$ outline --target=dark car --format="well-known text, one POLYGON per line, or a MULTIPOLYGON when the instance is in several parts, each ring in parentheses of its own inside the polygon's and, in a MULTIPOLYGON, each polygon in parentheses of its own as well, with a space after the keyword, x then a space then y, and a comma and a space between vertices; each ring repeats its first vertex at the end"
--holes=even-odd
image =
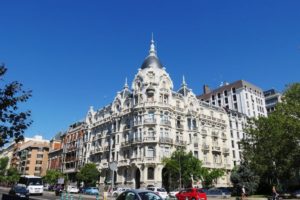
POLYGON ((207 200, 207 196, 205 192, 201 189, 197 188, 188 188, 190 189, 185 189, 180 191, 180 192, 176 194, 176 198, 179 200, 207 200))
POLYGON ((116 200, 163 200, 161 196, 160 196, 154 192, 148 190, 134 189, 130 189, 125 191, 118 196, 116 200))
POLYGON ((23 186, 17 185, 16 185, 12 187, 9 192, 10 195, 15 196, 22 197, 26 199, 29 199, 29 192, 27 188, 23 186))
POLYGON ((212 189, 208 189, 206 192, 206 194, 208 197, 217 198, 230 198, 231 196, 231 192, 229 190, 222 188, 223 189, 217 188, 210 188, 212 189))

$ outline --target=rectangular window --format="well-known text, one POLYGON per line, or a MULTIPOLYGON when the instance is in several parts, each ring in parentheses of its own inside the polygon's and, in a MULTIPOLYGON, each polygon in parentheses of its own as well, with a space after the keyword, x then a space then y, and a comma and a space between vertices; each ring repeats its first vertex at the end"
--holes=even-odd
POLYGON ((37 154, 37 158, 43 158, 43 154, 37 154))
POLYGON ((224 93, 225 96, 227 96, 227 90, 225 90, 224 93))
POLYGON ((232 92, 235 93, 236 93, 236 89, 234 88, 232 88, 232 92))
POLYGON ((42 161, 41 160, 37 160, 36 163, 37 164, 42 164, 42 161))
POLYGON ((228 104, 228 98, 226 96, 225 101, 225 103, 228 104))
POLYGON ((238 110, 238 106, 237 103, 234 103, 234 109, 237 110, 238 110))
POLYGON ((231 144, 232 142, 232 148, 234 148, 234 141, 232 139, 231 144))
POLYGON ((233 95, 233 101, 236 101, 237 99, 236 95, 233 95))
POLYGON ((218 98, 221 98, 221 94, 219 93, 217 94, 218 98))
POLYGON ((198 151, 194 151, 194 157, 198 158, 198 151))
POLYGON ((234 149, 232 152, 233 154, 233 158, 237 158, 236 157, 234 149))

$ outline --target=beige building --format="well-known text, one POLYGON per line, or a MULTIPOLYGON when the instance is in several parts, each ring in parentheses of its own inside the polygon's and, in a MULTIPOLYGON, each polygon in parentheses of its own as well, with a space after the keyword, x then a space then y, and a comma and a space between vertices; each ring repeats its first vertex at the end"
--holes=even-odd
POLYGON ((9 161, 8 159, 7 170, 10 167, 13 156, 14 148, 15 144, 13 143, 9 144, 9 145, 5 147, 0 150, 0 158, 8 157, 9 161))
POLYGON ((114 161, 117 165, 114 182, 119 185, 136 188, 152 184, 159 186, 165 185, 162 175, 165 170, 162 159, 170 156, 177 148, 183 148, 188 152, 192 152, 195 157, 202 161, 206 168, 223 168, 227 170, 227 174, 218 180, 217 186, 230 186, 229 174, 232 168, 232 157, 230 149, 230 142, 229 119, 224 109, 198 100, 193 92, 187 85, 184 79, 180 88, 176 91, 169 75, 158 59, 153 41, 152 39, 149 54, 135 76, 130 89, 126 81, 123 91, 119 91, 111 104, 99 110, 90 109, 86 118, 88 129, 83 138, 84 144, 85 162, 95 162, 101 171, 100 185, 110 182, 110 172, 109 165, 114 161))
POLYGON ((15 165, 19 171, 22 175, 27 175, 44 176, 46 173, 48 165, 49 140, 43 140, 41 136, 36 136, 33 138, 26 138, 25 141, 20 144, 14 153, 16 162, 15 165))

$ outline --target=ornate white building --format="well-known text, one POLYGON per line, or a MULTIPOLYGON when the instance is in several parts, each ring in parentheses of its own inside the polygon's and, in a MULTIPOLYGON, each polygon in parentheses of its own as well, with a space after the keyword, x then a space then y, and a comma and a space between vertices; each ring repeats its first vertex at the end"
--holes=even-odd
POLYGON ((91 106, 86 118, 86 122, 88 125, 88 130, 84 137, 84 142, 83 151, 86 156, 84 162, 95 162, 101 171, 100 184, 103 186, 110 177, 109 163, 115 161, 117 164, 117 170, 115 173, 115 184, 124 185, 135 188, 144 187, 149 184, 153 184, 159 186, 163 185, 162 173, 164 169, 162 162, 162 158, 167 157, 178 148, 185 148, 187 152, 192 151, 194 156, 203 161, 204 166, 210 168, 226 168, 227 174, 218 181, 218 185, 227 186, 230 184, 229 177, 230 170, 232 169, 232 156, 229 149, 230 145, 230 137, 228 116, 222 108, 211 105, 205 102, 201 102, 187 85, 184 79, 179 91, 174 91, 173 83, 169 75, 158 59, 153 41, 152 39, 149 53, 132 82, 132 88, 130 89, 126 81, 124 88, 118 93, 111 104, 103 108, 95 111, 91 106))

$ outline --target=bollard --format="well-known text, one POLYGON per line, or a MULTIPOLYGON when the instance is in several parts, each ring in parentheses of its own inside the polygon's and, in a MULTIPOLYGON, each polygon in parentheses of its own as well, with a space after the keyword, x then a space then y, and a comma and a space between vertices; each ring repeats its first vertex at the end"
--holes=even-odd
POLYGON ((80 192, 79 196, 79 200, 82 200, 82 194, 80 192))
POLYGON ((96 194, 96 200, 99 200, 99 194, 96 194))
POLYGON ((107 192, 103 192, 103 200, 107 200, 107 192))
POLYGON ((66 191, 66 196, 65 200, 68 200, 69 193, 67 192, 66 191))
POLYGON ((70 200, 73 200, 73 194, 70 194, 70 200))

